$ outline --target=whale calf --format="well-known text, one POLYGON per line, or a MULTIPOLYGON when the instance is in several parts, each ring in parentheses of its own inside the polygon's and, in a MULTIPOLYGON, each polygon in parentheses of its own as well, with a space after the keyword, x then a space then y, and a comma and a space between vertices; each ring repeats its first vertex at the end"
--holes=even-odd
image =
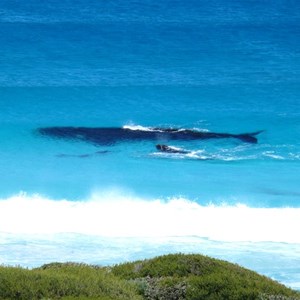
POLYGON ((192 152, 190 151, 189 151, 179 148, 175 147, 162 144, 157 144, 156 147, 156 149, 162 152, 170 153, 187 154, 192 152))
POLYGON ((99 145, 112 145, 121 142, 132 142, 144 140, 163 141, 179 140, 186 141, 211 139, 234 138, 246 143, 257 143, 256 135, 257 135, 263 131, 242 134, 220 133, 210 132, 187 129, 166 128, 154 127, 142 127, 137 129, 133 129, 126 127, 70 127, 45 127, 37 129, 38 133, 44 136, 63 139, 84 141, 99 145))

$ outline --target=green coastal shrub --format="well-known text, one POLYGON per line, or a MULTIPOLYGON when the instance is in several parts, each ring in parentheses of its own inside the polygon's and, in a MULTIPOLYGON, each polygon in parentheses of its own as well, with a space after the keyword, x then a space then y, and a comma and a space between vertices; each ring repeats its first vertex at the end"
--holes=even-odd
POLYGON ((35 299, 101 299, 105 300, 126 299, 141 299, 137 292, 136 286, 116 277, 111 274, 107 268, 94 267, 81 264, 54 264, 46 265, 38 269, 30 270, 20 268, 4 267, 0 268, 0 299, 20 299, 24 300, 35 299))
POLYGON ((268 278, 234 264, 200 255, 192 255, 175 254, 157 257, 152 259, 122 264, 111 267, 103 267, 72 263, 53 263, 31 270, 18 267, 0 267, 0 299, 7 299, 33 300, 42 299, 46 300, 57 299, 71 300, 75 299, 90 300, 140 300, 144 299, 149 300, 231 300, 293 300, 300 299, 300 294, 268 278))
POLYGON ((195 300, 208 299, 221 300, 226 299, 230 300, 241 299, 249 300, 254 299, 300 299, 300 294, 268 278, 234 264, 200 255, 192 255, 174 254, 158 257, 153 259, 118 265, 113 268, 113 273, 117 276, 126 279, 135 279, 136 281, 144 284, 143 294, 146 299, 182 299, 195 300), (151 290, 153 295, 161 295, 157 298, 149 296, 149 290, 151 290), (164 294, 168 294, 169 298, 165 297, 164 294), (176 295, 176 290, 181 290, 176 295), (181 285, 177 285, 180 281, 181 285))

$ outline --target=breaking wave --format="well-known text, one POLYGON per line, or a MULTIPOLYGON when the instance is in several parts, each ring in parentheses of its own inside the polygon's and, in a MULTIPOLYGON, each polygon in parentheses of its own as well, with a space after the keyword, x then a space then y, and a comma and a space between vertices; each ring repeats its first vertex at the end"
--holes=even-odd
POLYGON ((300 243, 300 237, 297 233, 297 229, 300 228, 300 208, 253 208, 242 204, 230 205, 202 205, 184 198, 176 197, 168 200, 160 199, 145 199, 132 195, 126 195, 121 191, 96 192, 87 200, 82 201, 54 200, 38 195, 29 195, 22 193, 0 201, 0 231, 15 234, 39 234, 72 233, 96 235, 108 237, 156 237, 179 236, 195 236, 208 238, 217 241, 235 241, 300 243))

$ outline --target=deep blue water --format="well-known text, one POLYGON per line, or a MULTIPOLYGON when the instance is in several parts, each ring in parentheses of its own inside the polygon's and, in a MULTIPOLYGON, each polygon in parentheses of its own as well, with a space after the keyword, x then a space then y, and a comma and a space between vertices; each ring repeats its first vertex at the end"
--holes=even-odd
POLYGON ((248 266, 299 289, 300 242, 297 231, 300 218, 300 5, 298 1, 172 1, 166 0, 161 3, 150 1, 42 1, 32 0, 24 2, 0 0, 0 200, 2 219, 0 223, 1 262, 31 266, 54 260, 80 260, 80 243, 86 244, 85 255, 95 250, 95 244, 86 242, 87 236, 93 236, 100 251, 108 251, 107 257, 92 258, 93 263, 112 263, 135 258, 137 246, 141 258, 173 251, 194 251, 214 255, 248 266), (239 134, 264 130, 257 136, 258 144, 250 144, 234 139, 175 141, 162 140, 118 143, 114 145, 96 145, 92 143, 52 138, 38 135, 37 128, 52 126, 119 127, 128 126, 185 128, 202 131, 239 134), (191 151, 192 155, 158 153, 155 143, 164 143, 191 151), (144 211, 151 203, 159 226, 151 228, 143 220, 144 211), (38 259, 35 246, 61 245, 47 257, 38 259), (121 250, 109 239, 119 237, 132 251, 120 256, 121 250), (85 207, 82 211, 82 227, 72 226, 72 220, 79 218, 73 208, 81 204, 85 207), (271 248, 278 248, 274 258, 282 270, 280 275, 267 258, 271 248), (55 227, 50 220, 37 217, 49 210, 58 221, 55 227), (217 226, 210 231, 202 228, 214 226, 203 221, 206 212, 217 226), (177 242, 168 239, 157 242, 149 238, 161 236, 179 237, 177 242), (54 234, 76 234, 63 242, 54 234), (29 245, 22 258, 18 253, 25 241, 29 245), (117 227, 102 220, 104 216, 116 220, 117 227), (73 257, 59 251, 61 247, 72 249, 73 257), (40 233, 52 234, 46 241, 40 242, 40 233), (71 222, 69 227, 60 222, 61 214, 71 222), (142 237, 151 240, 130 240, 128 236, 142 237), (31 220, 25 227, 17 224, 25 217, 24 222, 31 220), (198 237, 200 241, 186 238, 190 236, 198 237), (94 201, 100 205, 95 212, 94 201), (181 203, 177 212, 177 200, 181 203), (125 220, 120 213, 129 216, 125 220), (7 218, 16 222, 4 222, 7 218), (249 254, 251 247, 255 253, 249 254))

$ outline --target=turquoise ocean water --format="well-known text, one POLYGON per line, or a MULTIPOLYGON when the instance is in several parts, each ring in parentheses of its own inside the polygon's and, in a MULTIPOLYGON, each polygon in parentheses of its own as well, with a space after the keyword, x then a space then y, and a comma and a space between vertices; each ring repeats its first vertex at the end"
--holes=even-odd
POLYGON ((160 4, 149 1, 49 1, 45 3, 36 0, 24 1, 0 1, 0 263, 30 267, 53 261, 81 261, 89 263, 110 264, 172 252, 201 253, 228 260, 253 269, 295 288, 300 289, 300 131, 300 4, 296 1, 180 1, 167 0, 160 4), (258 144, 249 144, 233 138, 189 141, 170 141, 166 140, 122 142, 111 145, 99 145, 82 141, 51 138, 38 134, 37 128, 53 126, 120 127, 148 130, 152 127, 180 128, 201 131, 239 134, 264 130, 257 136, 258 144), (159 153, 155 147, 157 142, 189 150, 188 154, 159 153))

